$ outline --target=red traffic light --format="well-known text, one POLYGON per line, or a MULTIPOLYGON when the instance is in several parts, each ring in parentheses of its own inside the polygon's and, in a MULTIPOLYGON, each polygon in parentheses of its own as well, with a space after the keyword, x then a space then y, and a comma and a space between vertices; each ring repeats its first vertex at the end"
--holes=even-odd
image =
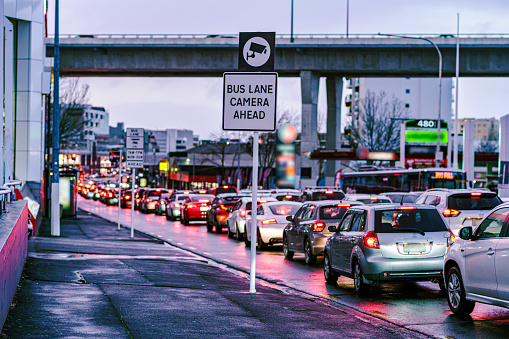
POLYGON ((76 160, 77 156, 74 152, 71 156, 73 160, 76 160))

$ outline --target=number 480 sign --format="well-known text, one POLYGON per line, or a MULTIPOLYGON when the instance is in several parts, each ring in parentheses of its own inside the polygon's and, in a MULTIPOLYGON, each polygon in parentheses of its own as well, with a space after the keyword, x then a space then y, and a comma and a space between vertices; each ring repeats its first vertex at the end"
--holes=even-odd
MULTIPOLYGON (((405 127, 408 128, 423 128, 436 129, 437 127, 437 120, 435 119, 417 119, 413 120, 407 120, 405 123, 405 127)), ((448 123, 444 121, 441 120, 441 124, 440 128, 443 129, 447 129, 448 127, 448 123)))

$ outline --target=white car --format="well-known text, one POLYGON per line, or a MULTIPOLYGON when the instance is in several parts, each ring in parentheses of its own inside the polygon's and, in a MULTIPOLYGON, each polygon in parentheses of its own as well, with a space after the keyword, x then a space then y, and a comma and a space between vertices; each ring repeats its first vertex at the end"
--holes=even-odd
MULTIPOLYGON (((278 202, 269 202, 262 204, 258 207, 256 219, 257 229, 257 235, 256 244, 258 250, 266 250, 268 246, 278 243, 282 243, 283 233, 284 228, 288 223, 287 216, 291 215, 295 215, 303 203, 287 201, 280 201, 278 202)), ((248 211, 245 228, 246 232, 244 238, 246 247, 250 247, 252 224, 252 219, 250 214, 248 211)))
POLYGON ((189 192, 185 194, 174 194, 166 209, 166 216, 167 220, 174 221, 181 218, 181 206, 189 196, 189 192))
POLYGON ((362 194, 346 194, 344 200, 351 201, 357 201, 367 205, 375 204, 392 203, 391 199, 385 196, 378 195, 362 194))
POLYGON ((473 226, 477 226, 486 214, 495 207, 502 203, 501 199, 495 193, 485 189, 430 189, 423 193, 415 202, 415 204, 424 204, 434 206, 441 212, 452 232, 457 236, 460 229, 465 221, 471 220, 473 226))
MULTIPOLYGON (((235 234, 238 241, 242 240, 245 230, 245 223, 247 212, 251 210, 252 206, 252 197, 243 197, 236 202, 236 203, 229 211, 231 212, 228 218, 228 237, 232 239, 235 234)), ((270 197, 258 197, 257 200, 258 205, 262 203, 269 202, 273 202, 278 201, 274 198, 270 197)))
POLYGON ((460 229, 458 238, 448 249, 444 261, 444 276, 446 284, 448 304, 452 312, 458 315, 463 316, 470 314, 475 306, 475 302, 479 302, 509 308, 509 267, 506 262, 509 254, 509 233, 508 229, 509 203, 504 203, 491 210, 475 229, 471 226, 472 220, 465 222, 466 226, 460 229))

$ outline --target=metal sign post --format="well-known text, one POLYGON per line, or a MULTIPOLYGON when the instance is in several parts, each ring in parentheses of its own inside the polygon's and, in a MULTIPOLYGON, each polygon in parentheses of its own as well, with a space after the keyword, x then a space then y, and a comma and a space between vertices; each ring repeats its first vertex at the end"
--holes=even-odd
MULTIPOLYGON (((257 196, 258 174, 258 159, 259 161, 258 146, 259 132, 254 132, 253 141, 253 162, 252 185, 252 203, 251 222, 252 222, 251 229, 251 252, 250 275, 250 288, 249 293, 256 293, 255 283, 256 273, 256 255, 257 221, 257 196)), ((245 236, 247 237, 247 231, 245 236)))
POLYGON ((134 230, 133 225, 134 221, 135 193, 135 184, 136 168, 133 168, 132 171, 132 185, 131 204, 131 238, 135 237, 134 236, 134 230))
POLYGON ((122 185, 121 187, 122 181, 122 150, 120 150, 119 159, 119 186, 118 205, 118 229, 120 232, 120 217, 121 203, 122 185))

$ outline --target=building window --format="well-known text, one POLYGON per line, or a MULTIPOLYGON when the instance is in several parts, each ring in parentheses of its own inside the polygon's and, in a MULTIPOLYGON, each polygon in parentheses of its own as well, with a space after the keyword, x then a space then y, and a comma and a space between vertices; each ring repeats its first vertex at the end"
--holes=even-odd
MULTIPOLYGON (((176 140, 177 145, 178 144, 181 144, 182 142, 182 140, 176 140)), ((438 137, 437 136, 437 138, 438 138, 438 137)))
POLYGON ((100 119, 103 119, 103 115, 100 115, 100 119))
MULTIPOLYGON (((98 118, 99 114, 96 114, 96 118, 98 118)), ((438 138, 438 137, 437 136, 437 138, 438 138)))
MULTIPOLYGON (((409 108, 410 106, 409 102, 408 104, 407 102, 405 105, 406 108, 409 108)), ((438 137, 437 136, 437 138, 438 138, 438 137)))
POLYGON ((301 170, 301 178, 306 179, 311 179, 312 171, 311 167, 302 167, 301 170))
MULTIPOLYGON (((95 126, 96 127, 98 127, 98 123, 96 121, 95 126)), ((438 140, 438 137, 437 138, 438 140)))
POLYGON ((410 93, 410 89, 406 89, 406 93, 409 94, 410 93))

